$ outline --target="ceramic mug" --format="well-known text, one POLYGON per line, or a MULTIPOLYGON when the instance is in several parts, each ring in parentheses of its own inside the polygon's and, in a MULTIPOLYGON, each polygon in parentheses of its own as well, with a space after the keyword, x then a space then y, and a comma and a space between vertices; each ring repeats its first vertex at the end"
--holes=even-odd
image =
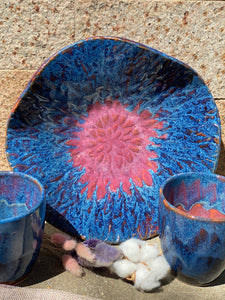
POLYGON ((13 284, 23 279, 31 269, 37 257, 41 244, 43 235, 45 216, 45 211, 46 207, 43 187, 37 180, 30 176, 17 172, 0 172, 0 283, 4 283, 13 284))
POLYGON ((162 250, 165 257, 170 265, 171 269, 176 273, 178 278, 192 284, 201 285, 207 284, 215 279, 222 273, 225 268, 225 177, 209 173, 183 173, 171 177, 164 182, 160 189, 159 216, 159 234, 162 250))

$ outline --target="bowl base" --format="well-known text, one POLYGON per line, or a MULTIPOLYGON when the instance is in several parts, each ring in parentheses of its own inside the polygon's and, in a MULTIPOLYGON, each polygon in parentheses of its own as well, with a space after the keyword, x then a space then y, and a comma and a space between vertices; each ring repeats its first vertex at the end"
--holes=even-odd
POLYGON ((209 285, 213 280, 200 281, 200 280, 192 278, 188 276, 181 274, 177 274, 175 275, 177 279, 187 284, 188 284, 196 286, 203 286, 201 287, 209 285))
POLYGON ((24 281, 25 280, 26 280, 29 275, 31 271, 29 271, 29 272, 22 276, 16 280, 3 282, 0 282, 0 284, 11 285, 17 285, 24 281))

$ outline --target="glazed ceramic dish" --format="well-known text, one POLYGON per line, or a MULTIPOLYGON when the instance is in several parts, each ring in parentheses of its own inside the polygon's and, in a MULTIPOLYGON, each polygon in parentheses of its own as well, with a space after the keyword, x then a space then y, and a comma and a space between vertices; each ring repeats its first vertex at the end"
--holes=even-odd
POLYGON ((177 173, 191 171, 214 171, 216 167, 220 148, 220 121, 216 105, 207 87, 197 73, 186 65, 153 49, 137 43, 123 39, 100 37, 78 42, 63 49, 51 57, 40 67, 15 105, 8 122, 6 149, 9 161, 13 169, 33 175, 41 181, 45 187, 48 206, 47 218, 50 222, 67 231, 72 227, 85 238, 97 238, 111 242, 117 242, 125 240, 132 236, 140 238, 147 238, 158 234, 158 203, 159 187, 166 178, 177 173))
POLYGON ((5 283, 12 284, 21 280, 30 272, 39 252, 43 236, 45 216, 46 206, 44 195, 44 188, 38 181, 31 176, 17 172, 0 172, 0 283, 5 283))
POLYGON ((206 284, 216 279, 225 270, 225 177, 209 173, 201 173, 196 172, 192 173, 185 173, 176 175, 171 177, 164 182, 160 190, 159 213, 159 235, 163 252, 173 271, 177 274, 178 278, 193 284, 200 285, 206 284))

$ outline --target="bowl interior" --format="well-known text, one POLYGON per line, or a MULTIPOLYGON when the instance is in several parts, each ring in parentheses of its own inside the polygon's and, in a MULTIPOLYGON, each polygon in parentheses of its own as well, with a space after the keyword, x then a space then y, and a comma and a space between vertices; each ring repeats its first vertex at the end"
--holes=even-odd
POLYGON ((158 193, 161 183, 172 174, 190 171, 206 172, 215 170, 217 163, 220 146, 220 124, 218 112, 214 101, 207 87, 197 73, 186 65, 153 49, 134 42, 115 38, 92 38, 66 47, 50 58, 36 73, 19 99, 8 122, 6 149, 9 161, 14 170, 35 176, 45 186, 48 207, 47 220, 64 231, 68 231, 67 222, 61 223, 58 214, 67 220, 82 236, 116 242, 135 236, 139 238, 148 238, 158 233, 158 193))
POLYGON ((197 217, 215 219, 225 219, 225 178, 212 174, 198 174, 193 173, 180 175, 175 176, 167 181, 162 191, 165 198, 172 206, 192 216, 197 217))
POLYGON ((23 217, 35 210, 40 205, 43 200, 43 191, 41 185, 34 179, 29 176, 23 174, 8 172, 10 173, 0 173, 0 224, 5 222, 23 217))

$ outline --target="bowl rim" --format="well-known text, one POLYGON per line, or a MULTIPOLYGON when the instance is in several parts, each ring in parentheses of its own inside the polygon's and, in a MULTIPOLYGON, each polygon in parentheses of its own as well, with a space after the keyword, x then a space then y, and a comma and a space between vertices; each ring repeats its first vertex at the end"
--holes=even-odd
MULTIPOLYGON (((116 41, 122 43, 126 43, 146 50, 152 52, 159 54, 165 59, 170 61, 176 62, 180 65, 185 66, 185 68, 191 70, 199 79, 205 87, 210 97, 211 101, 215 101, 208 87, 200 75, 191 67, 187 64, 171 56, 142 43, 130 40, 126 38, 121 37, 107 36, 93 36, 77 41, 66 46, 57 51, 44 61, 31 78, 27 85, 17 100, 12 109, 7 122, 6 131, 6 140, 7 142, 9 125, 14 113, 16 113, 17 107, 19 106, 20 102, 29 90, 35 80, 41 75, 43 71, 53 60, 57 58, 57 56, 62 55, 69 51, 75 47, 78 47, 88 42, 96 41, 100 41, 103 43, 109 41, 116 41)), ((222 126, 218 126, 218 139, 219 137, 218 146, 217 157, 214 162, 213 169, 214 171, 217 166, 219 158, 220 147, 221 137, 221 127, 222 126)), ((9 163, 12 168, 15 168, 12 163, 10 159, 10 153, 6 148, 6 155, 9 163)), ((220 119, 218 114, 217 121, 220 125, 220 119)))
MULTIPOLYGON (((74 47, 78 47, 83 44, 88 42, 92 42, 96 40, 101 41, 106 41, 113 40, 118 42, 130 44, 135 46, 158 54, 164 58, 164 59, 171 60, 183 66, 193 72, 202 82, 211 98, 211 100, 215 102, 215 100, 208 86, 202 76, 192 67, 187 63, 170 55, 163 52, 141 42, 135 41, 128 38, 110 35, 103 36, 99 35, 100 36, 90 36, 86 38, 81 39, 72 43, 68 44, 52 53, 49 57, 42 62, 34 73, 17 99, 12 108, 7 121, 6 132, 6 138, 10 121, 13 114, 16 110, 20 102, 29 90, 33 82, 37 79, 48 64, 58 56, 67 52, 74 47)), ((219 145, 220 145, 221 139, 221 128, 219 128, 219 140, 220 138, 219 145)), ((216 169, 217 165, 219 159, 217 158, 214 166, 214 170, 216 169)), ((218 121, 221 125, 221 121, 219 117, 218 121)), ((220 152, 220 146, 218 151, 220 152)), ((8 159, 8 160, 10 164, 10 160, 8 159)))
POLYGON ((162 203, 166 208, 167 209, 174 212, 175 214, 184 216, 185 217, 189 219, 206 223, 225 223, 225 217, 223 218, 208 218, 197 216, 191 215, 190 213, 183 211, 178 208, 177 208, 168 201, 164 195, 163 192, 164 187, 170 182, 180 177, 192 177, 203 176, 206 178, 217 178, 225 182, 225 176, 220 175, 218 174, 207 172, 208 173, 202 172, 188 172, 184 173, 181 173, 173 175, 168 178, 161 184, 159 192, 160 202, 162 201, 162 203))
POLYGON ((43 185, 35 178, 32 176, 21 172, 13 171, 0 171, 0 177, 8 176, 13 177, 21 177, 19 178, 25 179, 35 184, 39 189, 41 193, 40 197, 40 201, 39 199, 37 204, 36 204, 30 209, 25 213, 20 214, 19 216, 1 219, 0 220, 0 225, 3 224, 14 222, 18 221, 30 215, 39 208, 42 204, 46 205, 45 202, 45 193, 43 185))

